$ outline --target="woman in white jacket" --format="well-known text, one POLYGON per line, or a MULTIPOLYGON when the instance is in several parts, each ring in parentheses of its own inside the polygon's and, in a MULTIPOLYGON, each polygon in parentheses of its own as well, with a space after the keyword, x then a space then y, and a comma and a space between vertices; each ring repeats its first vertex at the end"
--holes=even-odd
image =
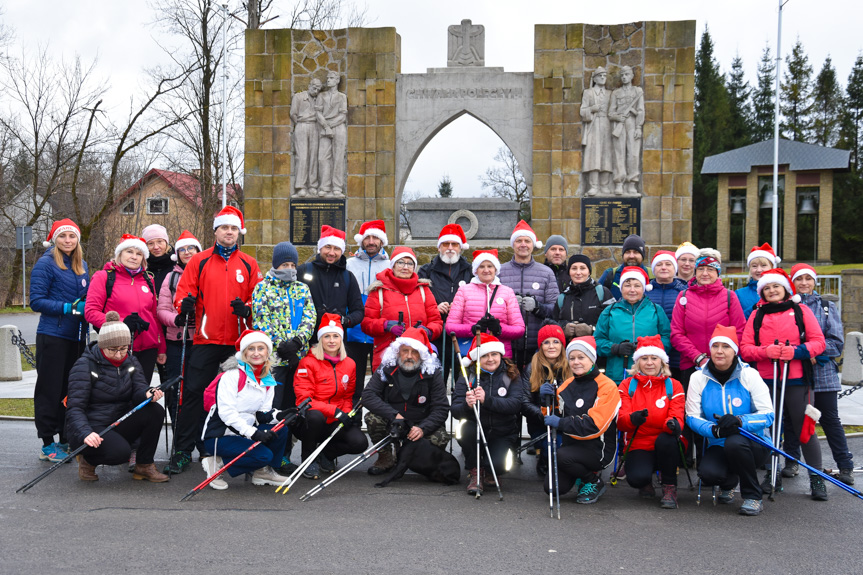
MULTIPOLYGON (((294 408, 280 412, 272 408, 275 387, 277 383, 271 374, 272 341, 265 333, 255 330, 245 330, 236 344, 236 356, 221 364, 223 373, 204 392, 205 409, 209 408, 203 435, 206 451, 215 455, 202 459, 203 468, 210 476, 221 467, 223 461, 230 461, 258 441, 262 443, 225 471, 231 478, 251 472, 253 485, 279 485, 287 480, 272 469, 280 465, 288 435, 288 429, 283 427, 277 431, 272 431, 274 424, 295 412, 294 408)), ((208 484, 215 489, 224 490, 228 487, 223 475, 208 484)))

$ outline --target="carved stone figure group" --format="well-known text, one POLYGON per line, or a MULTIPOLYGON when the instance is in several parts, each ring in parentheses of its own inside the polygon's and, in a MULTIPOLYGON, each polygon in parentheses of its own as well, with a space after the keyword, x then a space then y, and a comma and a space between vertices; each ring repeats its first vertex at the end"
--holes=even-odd
POLYGON ((587 196, 612 193, 611 184, 615 195, 639 195, 638 189, 642 133, 645 116, 643 89, 632 85, 633 73, 631 67, 623 66, 620 74, 621 86, 613 91, 606 90, 607 71, 601 66, 593 72, 591 86, 584 91, 580 113, 584 125, 582 138, 583 152, 583 174, 587 196))
POLYGON ((327 89, 323 91, 320 79, 314 78, 310 81, 307 91, 298 93, 292 99, 290 115, 293 124, 294 188, 296 197, 314 196, 339 198, 344 196, 346 172, 347 116, 347 96, 337 90, 340 78, 338 71, 330 71, 326 78, 327 89))

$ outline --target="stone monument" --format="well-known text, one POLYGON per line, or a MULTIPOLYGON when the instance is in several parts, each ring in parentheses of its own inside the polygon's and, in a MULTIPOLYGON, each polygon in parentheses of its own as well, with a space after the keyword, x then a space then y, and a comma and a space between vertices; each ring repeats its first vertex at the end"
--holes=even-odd
POLYGON ((583 156, 583 175, 582 184, 587 184, 585 195, 594 196, 600 193, 606 195, 611 192, 610 187, 613 162, 613 153, 610 122, 608 116, 610 93, 606 88, 607 71, 601 66, 592 73, 591 87, 584 91, 580 111, 583 124, 582 134, 583 156))
POLYGON ((614 153, 614 193, 621 196, 624 192, 624 185, 626 194, 635 196, 639 195, 637 190, 640 174, 642 131, 645 117, 643 89, 632 85, 633 72, 631 67, 625 66, 620 70, 621 86, 612 92, 609 104, 608 116, 612 123, 612 137, 614 153))
POLYGON ((335 71, 329 71, 327 75, 327 90, 318 95, 322 116, 320 120, 321 128, 318 159, 320 188, 320 197, 344 197, 346 170, 347 122, 347 99, 345 95, 337 90, 341 76, 335 71))
POLYGON ((448 53, 447 66, 484 66, 484 49, 485 31, 483 25, 473 25, 471 19, 463 19, 460 25, 453 25, 448 27, 448 53))
POLYGON ((321 88, 321 82, 316 78, 312 78, 309 83, 307 91, 296 94, 292 100, 290 114, 293 125, 292 138, 296 168, 295 173, 294 188, 297 197, 316 196, 318 192, 318 158, 320 134, 318 123, 319 107, 318 98, 321 88))

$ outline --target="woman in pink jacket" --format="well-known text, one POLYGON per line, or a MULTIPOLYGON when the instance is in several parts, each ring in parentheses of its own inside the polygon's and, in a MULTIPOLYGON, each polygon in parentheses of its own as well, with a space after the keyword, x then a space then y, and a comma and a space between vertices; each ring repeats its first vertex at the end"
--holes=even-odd
POLYGON ((460 338, 472 337, 475 325, 482 332, 489 331, 504 343, 505 357, 512 357, 511 341, 524 336, 525 325, 513 290, 501 284, 497 276, 500 266, 497 250, 480 250, 473 252, 473 261, 472 266, 474 277, 469 284, 462 285, 458 290, 451 305, 446 324, 447 334, 453 333, 460 338))
POLYGON ((148 275, 143 266, 149 253, 144 239, 124 233, 120 242, 115 248, 115 258, 105 264, 103 269, 95 273, 91 281, 84 312, 85 319, 98 330, 105 321, 106 311, 117 311, 132 333, 133 339, 132 351, 141 364, 145 380, 150 383, 156 363, 164 364, 166 360, 166 345, 161 325, 157 320, 157 298, 152 277, 148 275))
MULTIPOLYGON (((821 451, 816 434, 812 433, 809 437, 802 436, 806 416, 805 411, 810 399, 813 382, 811 370, 804 371, 807 367, 811 368, 810 359, 823 353, 826 348, 826 342, 817 320, 807 306, 799 305, 800 297, 796 294, 789 276, 781 267, 765 271, 757 283, 759 299, 746 324, 740 348, 740 355, 746 362, 756 362, 759 373, 773 393, 775 382, 777 394, 781 385, 783 362, 788 362, 788 371, 784 396, 783 425, 783 433, 801 437, 802 450, 806 463, 818 470, 822 467, 821 451), (778 363, 778 381, 773 381, 774 362, 778 363)), ((811 497, 816 500, 827 500, 827 490, 820 476, 810 474, 811 497)), ((766 493, 772 492, 771 476, 769 472, 761 486, 766 493)), ((781 474, 777 474, 776 491, 782 491, 781 474)), ((809 430, 814 432, 814 422, 809 430)), ((778 458, 774 458, 774 463, 778 464, 778 458)))

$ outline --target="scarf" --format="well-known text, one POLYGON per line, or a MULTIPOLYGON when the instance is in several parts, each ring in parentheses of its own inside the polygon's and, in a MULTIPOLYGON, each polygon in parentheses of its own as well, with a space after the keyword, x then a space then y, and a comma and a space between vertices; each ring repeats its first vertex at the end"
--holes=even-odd
POLYGON ((408 278, 400 278, 396 277, 391 269, 388 269, 384 271, 387 278, 402 294, 410 294, 415 290, 418 284, 418 277, 416 273, 414 273, 408 278))
POLYGON ((237 244, 231 247, 225 247, 218 243, 214 243, 214 253, 219 255, 227 261, 233 253, 235 251, 239 248, 237 244))
POLYGON ((723 385, 728 381, 739 363, 737 355, 735 355, 731 365, 727 370, 719 370, 711 360, 708 361, 707 368, 712 375, 713 375, 717 382, 723 385))
POLYGON ((238 364, 238 369, 242 369, 246 373, 247 377, 252 379, 263 387, 270 387, 281 384, 273 378, 271 372, 262 378, 261 379, 261 374, 263 371, 263 365, 259 366, 253 366, 239 359, 238 364))
POLYGON ((286 282, 293 282, 297 280, 297 268, 289 269, 279 269, 271 268, 267 274, 270 277, 286 282))
POLYGON ((150 255, 147 259, 147 269, 155 274, 157 272, 161 270, 174 268, 173 267, 175 263, 171 258, 171 251, 169 250, 161 256, 156 256, 150 255))
POLYGON ((104 353, 104 350, 100 350, 100 352, 105 359, 109 362, 116 367, 119 367, 125 360, 127 356, 123 356, 118 360, 114 359, 113 356, 109 356, 104 353))

